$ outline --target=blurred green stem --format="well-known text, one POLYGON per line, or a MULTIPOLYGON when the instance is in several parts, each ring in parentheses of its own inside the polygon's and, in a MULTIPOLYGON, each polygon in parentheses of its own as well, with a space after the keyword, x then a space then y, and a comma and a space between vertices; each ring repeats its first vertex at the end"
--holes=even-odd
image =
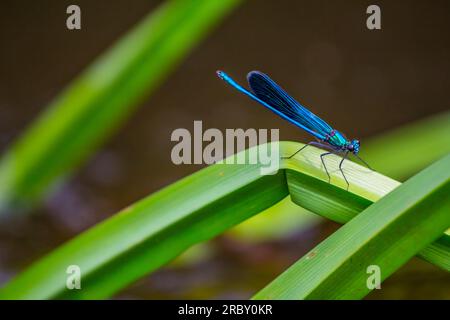
POLYGON ((16 143, 12 145, 0 162, 0 212, 14 205, 24 206, 38 200, 49 187, 88 157, 93 152, 123 123, 141 100, 152 92, 220 19, 238 4, 240 0, 222 0, 218 1, 202 0, 167 0, 109 50, 100 57, 59 95, 16 143))

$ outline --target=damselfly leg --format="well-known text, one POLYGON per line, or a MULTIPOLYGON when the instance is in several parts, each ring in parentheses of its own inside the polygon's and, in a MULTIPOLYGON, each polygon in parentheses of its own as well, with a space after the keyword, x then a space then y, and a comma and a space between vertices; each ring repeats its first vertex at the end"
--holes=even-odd
POLYGON ((360 157, 357 155, 354 156, 357 157, 366 167, 372 171, 375 171, 369 164, 360 157))
POLYGON ((327 168, 324 161, 324 157, 331 154, 335 154, 332 152, 328 152, 324 153, 320 155, 321 161, 322 163, 328 178, 328 183, 330 183, 331 182, 331 178, 327 168))
MULTIPOLYGON (((341 155, 343 154, 338 151, 340 150, 335 150, 328 145, 320 143, 315 141, 311 141, 302 147, 294 153, 291 155, 287 157, 280 157, 283 159, 290 159, 303 150, 307 147, 311 145, 323 148, 330 150, 330 152, 323 153, 320 155, 321 161, 327 175, 328 179, 328 183, 330 183, 331 179, 331 177, 328 170, 324 160, 324 157, 328 155, 333 154, 340 156, 342 156, 342 158, 339 164, 339 169, 345 181, 347 186, 347 191, 349 188, 349 183, 345 175, 342 167, 343 163, 348 157, 349 151, 345 152, 343 156, 341 155)), ((369 166, 367 168, 371 169, 369 166)), ((363 160, 362 161, 366 164, 363 160)))
POLYGON ((287 157, 281 157, 281 159, 290 159, 303 150, 307 147, 311 145, 324 148, 330 148, 330 146, 320 143, 316 141, 311 141, 306 144, 294 153, 291 155, 287 157))
POLYGON ((300 152, 307 147, 313 143, 314 142, 310 142, 306 144, 294 153, 291 155, 287 157, 284 156, 280 158, 283 159, 290 159, 300 152))
POLYGON ((347 157, 349 152, 347 151, 342 158, 342 159, 339 164, 339 169, 341 172, 347 185, 346 191, 347 190, 348 192, 349 187, 349 183, 343 171, 342 166, 342 165, 344 161, 347 157))

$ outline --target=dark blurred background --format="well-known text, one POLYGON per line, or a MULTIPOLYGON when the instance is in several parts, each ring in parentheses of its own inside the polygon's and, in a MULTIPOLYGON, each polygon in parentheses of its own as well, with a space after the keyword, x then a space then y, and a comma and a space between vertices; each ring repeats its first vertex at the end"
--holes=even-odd
MULTIPOLYGON (((126 125, 66 183, 39 208, 30 214, 10 217, 0 225, 0 285, 30 263, 69 239, 131 203, 201 168, 198 164, 177 166, 170 161, 170 133, 177 128, 193 128, 193 120, 202 120, 205 128, 280 128, 280 139, 308 141, 308 136, 231 89, 215 77, 215 69, 222 69, 244 83, 246 72, 256 69, 267 73, 295 97, 350 137, 365 138, 406 123, 449 109, 450 67, 450 1, 348 1, 248 0, 235 11, 191 54, 154 95, 145 101, 126 125), (371 31, 366 28, 366 7, 377 3, 382 9, 382 31, 371 31)), ((83 69, 161 1, 133 0, 62 1, 58 0, 20 1, 2 0, 0 7, 0 152, 4 151, 62 89, 83 69), (68 4, 80 5, 82 13, 82 31, 68 31, 65 25, 68 4)), ((212 252, 195 263, 161 270, 143 279, 115 297, 124 298, 248 298, 339 226, 331 222, 279 239, 252 244, 223 236, 211 242, 212 252)), ((415 258, 384 283, 382 290, 370 294, 368 298, 450 299, 450 275, 431 265, 415 258)))

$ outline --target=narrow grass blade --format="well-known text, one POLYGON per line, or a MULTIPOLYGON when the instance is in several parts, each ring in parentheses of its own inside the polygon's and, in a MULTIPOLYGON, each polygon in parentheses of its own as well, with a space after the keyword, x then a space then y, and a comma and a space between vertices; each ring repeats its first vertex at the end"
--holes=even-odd
MULTIPOLYGON (((372 204, 399 186, 400 183, 351 162, 345 164, 344 171, 350 182, 350 192, 345 192, 345 182, 338 168, 339 163, 341 159, 337 156, 331 156, 327 158, 327 167, 333 175, 334 185, 330 186, 326 181, 326 176, 323 171, 322 164, 309 160, 319 158, 322 152, 319 148, 306 155, 302 155, 290 160, 284 165, 287 169, 286 176, 290 195, 293 202, 313 213, 342 224, 349 221, 372 204), (313 178, 315 170, 322 170, 322 180, 313 178), (334 191, 330 192, 331 187, 334 191)), ((450 229, 435 243, 431 244, 418 254, 418 256, 450 272, 450 229)))
POLYGON ((378 171, 390 177, 401 180, 417 172, 450 152, 450 112, 444 112, 419 121, 402 126, 367 140, 362 149, 361 156, 375 166, 378 171))
POLYGON ((203 169, 132 205, 113 217, 85 232, 40 260, 10 283, 0 290, 0 299, 48 299, 53 298, 88 299, 106 298, 146 274, 159 268, 193 245, 219 235, 231 227, 277 203, 289 194, 282 169, 275 175, 260 176, 260 165, 222 165, 218 164, 203 169), (82 290, 66 290, 66 270, 69 265, 79 265, 82 273, 82 290))
POLYGON ((367 271, 368 266, 377 266, 381 271, 381 280, 385 279, 427 245, 438 238, 450 225, 450 161, 450 155, 448 155, 406 182, 359 214, 311 251, 256 295, 254 299, 360 299, 370 292, 367 283, 368 276, 367 271))

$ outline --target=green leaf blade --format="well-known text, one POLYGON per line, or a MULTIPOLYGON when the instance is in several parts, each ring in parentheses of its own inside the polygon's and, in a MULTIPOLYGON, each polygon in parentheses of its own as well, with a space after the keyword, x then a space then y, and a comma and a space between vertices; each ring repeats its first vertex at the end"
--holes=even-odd
POLYGON ((360 299, 371 291, 366 284, 368 276, 366 271, 368 266, 373 265, 379 266, 381 270, 381 279, 385 279, 418 252, 440 236, 450 225, 450 199, 448 195, 450 191, 450 154, 403 184, 351 220, 292 266, 265 288, 255 295, 254 299, 360 299))
POLYGON ((208 1, 175 0, 166 2, 148 16, 82 73, 48 106, 44 112, 0 160, 0 213, 15 207, 26 207, 37 201, 59 180, 68 174, 98 148, 129 116, 135 109, 140 101, 154 91, 170 73, 219 20, 239 4, 240 0, 208 1))

